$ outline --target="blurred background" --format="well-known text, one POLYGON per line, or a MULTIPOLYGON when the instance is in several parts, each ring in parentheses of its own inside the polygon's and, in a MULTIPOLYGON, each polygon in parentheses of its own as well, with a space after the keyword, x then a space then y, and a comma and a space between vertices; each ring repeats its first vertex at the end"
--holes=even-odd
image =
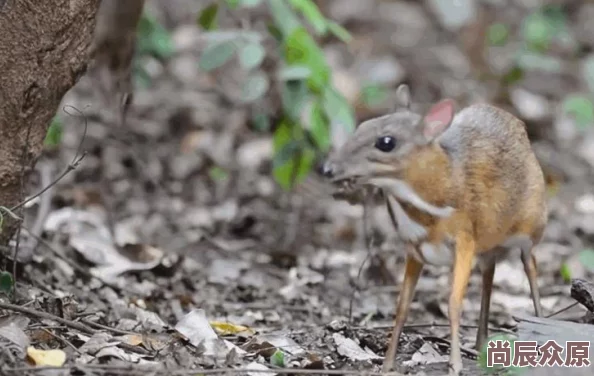
MULTIPOLYGON (((490 102, 519 116, 526 124, 534 149, 546 174, 550 198, 550 223, 537 250, 543 306, 547 314, 571 303, 568 281, 572 278, 591 277, 594 270, 594 168, 594 2, 571 0, 289 0, 149 0, 109 7, 106 0, 98 20, 97 55, 92 68, 64 98, 50 129, 34 186, 43 186, 44 168, 67 166, 81 150, 88 152, 81 164, 54 187, 49 205, 40 200, 29 208, 29 226, 38 222, 39 212, 45 210, 39 231, 52 245, 112 283, 143 294, 147 305, 165 320, 178 320, 184 311, 197 306, 212 316, 247 325, 296 329, 350 319, 359 324, 390 324, 403 267, 403 249, 393 235, 383 207, 372 210, 365 222, 363 207, 333 200, 316 170, 326 154, 345 139, 359 122, 391 111, 395 90, 402 83, 410 84, 414 105, 419 111, 447 96, 462 106, 477 102, 490 102), (136 24, 133 7, 143 6, 136 24), (113 34, 103 46, 100 33, 113 34), (72 108, 85 113, 85 123, 72 108), (133 95, 121 96, 122 87, 133 95), (122 64, 128 53, 131 65, 122 64)), ((501 263, 496 272, 491 323, 500 327, 513 325, 510 312, 533 313, 527 282, 519 259, 501 263)), ((448 269, 427 267, 420 281, 408 323, 446 322, 448 269)), ((53 266, 50 273, 36 277, 39 285, 60 286, 85 301, 85 283, 52 253, 37 251, 28 256, 53 266)), ((480 276, 473 274, 462 321, 474 324, 478 318, 480 276)), ((387 330, 362 335, 370 349, 382 354, 387 343, 387 330)), ((413 353, 423 335, 421 328, 402 351, 413 353)), ((112 304, 100 294, 92 303, 109 312, 112 304)), ((563 314, 570 319, 582 318, 584 310, 576 306, 563 314)), ((316 340, 318 334, 305 333, 292 338, 316 340)), ((465 332, 470 340, 476 333, 470 328, 465 332)))

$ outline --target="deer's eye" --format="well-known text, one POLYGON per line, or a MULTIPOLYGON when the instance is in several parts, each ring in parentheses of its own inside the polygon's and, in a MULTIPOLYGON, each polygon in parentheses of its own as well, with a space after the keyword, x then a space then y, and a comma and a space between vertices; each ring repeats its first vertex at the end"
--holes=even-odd
POLYGON ((393 150, 395 148, 396 144, 396 140, 394 137, 390 136, 381 136, 376 140, 375 147, 379 150, 383 152, 389 152, 393 150))

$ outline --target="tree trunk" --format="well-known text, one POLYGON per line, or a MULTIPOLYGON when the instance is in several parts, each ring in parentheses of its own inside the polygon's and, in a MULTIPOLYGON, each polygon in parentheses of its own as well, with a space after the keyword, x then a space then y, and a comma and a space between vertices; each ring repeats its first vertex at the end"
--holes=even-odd
MULTIPOLYGON (((88 53, 95 23, 95 17, 100 0, 0 0, 0 161, 0 205, 9 208, 19 203, 23 198, 21 184, 33 167, 42 150, 47 129, 63 96, 78 80, 85 73, 88 61, 88 53)), ((6 245, 16 230, 17 223, 5 214, 0 239, 0 245, 6 245)))

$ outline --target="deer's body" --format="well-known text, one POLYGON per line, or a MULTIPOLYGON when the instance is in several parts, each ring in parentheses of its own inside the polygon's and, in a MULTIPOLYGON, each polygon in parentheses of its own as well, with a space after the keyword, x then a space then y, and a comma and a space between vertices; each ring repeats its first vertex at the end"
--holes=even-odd
POLYGON ((536 265, 532 250, 534 245, 540 241, 547 219, 545 188, 543 173, 530 145, 523 123, 511 114, 487 104, 472 105, 454 115, 453 101, 445 100, 437 104, 424 116, 411 111, 408 87, 402 85, 398 91, 399 105, 394 113, 362 123, 348 142, 330 157, 324 171, 335 183, 355 187, 369 185, 381 188, 385 192, 387 206, 397 231, 407 243, 407 256, 404 279, 396 312, 395 326, 384 364, 385 372, 392 368, 399 338, 423 264, 452 265, 452 276, 449 312, 452 336, 451 342, 450 375, 459 375, 462 365, 458 335, 461 307, 473 265, 477 260, 483 276, 483 293, 477 338, 477 347, 482 345, 486 338, 492 282, 496 261, 513 248, 520 249, 537 316, 542 316, 536 282, 536 265))

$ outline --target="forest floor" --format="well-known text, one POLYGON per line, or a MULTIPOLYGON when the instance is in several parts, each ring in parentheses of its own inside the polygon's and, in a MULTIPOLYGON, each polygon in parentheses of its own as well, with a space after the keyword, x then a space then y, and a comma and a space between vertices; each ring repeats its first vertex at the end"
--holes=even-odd
MULTIPOLYGON (((238 88, 222 74, 215 79, 196 68, 201 46, 195 15, 205 2, 176 0, 167 6, 151 0, 149 7, 170 30, 176 53, 169 61, 143 60, 152 84, 136 90, 125 128, 118 124, 118 116, 96 91, 96 78, 89 73, 68 93, 58 114, 64 127, 60 147, 46 150, 27 189, 31 195, 51 183, 67 166, 85 154, 76 167, 47 192, 28 204, 20 242, 16 298, 0 300, 0 375, 208 374, 205 369, 251 368, 250 376, 263 368, 341 369, 345 375, 379 371, 388 342, 403 270, 403 249, 393 241, 383 208, 374 209, 366 229, 363 206, 332 200, 324 183, 315 173, 291 194, 279 190, 270 172, 273 150, 270 134, 253 129, 249 109, 233 106, 228 100, 238 88), (28 363, 48 364, 38 357, 57 359, 66 354, 64 367, 28 369, 28 363), (28 345, 38 350, 59 349, 63 352, 34 354, 25 362, 28 345)), ((489 47, 488 60, 504 71, 522 20, 535 9, 522 7, 522 1, 491 2, 497 11, 469 13, 461 32, 456 19, 433 2, 330 0, 324 10, 353 33, 352 50, 331 41, 324 48, 347 97, 356 83, 373 81, 393 89, 401 82, 410 83, 415 101, 427 103, 449 95, 462 103, 488 99, 525 118, 536 153, 548 177, 550 218, 542 242, 536 246, 542 306, 547 317, 574 303, 567 278, 592 278, 594 229, 594 127, 580 127, 559 109, 569 93, 587 92, 594 76, 585 71, 594 41, 590 15, 594 14, 594 4, 567 1, 570 42, 557 43, 548 56, 554 62, 543 68, 526 57, 522 79, 504 88, 505 96, 489 81, 472 78, 484 62, 477 58, 471 35, 485 36, 486 25, 504 21, 510 25, 510 43, 503 47, 489 47)), ((449 269, 426 266, 419 281, 397 357, 398 371, 415 375, 446 375, 449 344, 447 312, 449 269)), ((528 284, 519 257, 501 262, 496 269, 490 319, 491 334, 514 332, 517 322, 513 316, 534 314, 528 284)), ((484 375, 473 349, 480 304, 480 274, 474 270, 465 300, 461 327, 465 375, 484 375)), ((553 316, 557 320, 581 321, 588 310, 578 305, 553 316)), ((358 121, 387 111, 389 102, 357 110, 358 121)))

